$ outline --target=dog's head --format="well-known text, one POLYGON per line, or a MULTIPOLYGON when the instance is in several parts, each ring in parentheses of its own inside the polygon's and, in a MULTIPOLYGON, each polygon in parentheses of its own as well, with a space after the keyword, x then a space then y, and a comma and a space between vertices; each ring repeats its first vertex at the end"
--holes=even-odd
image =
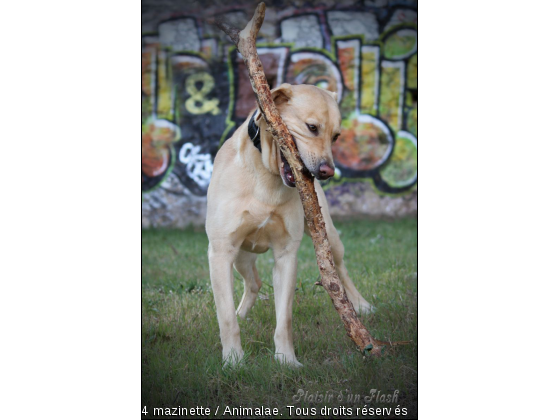
MULTIPOLYGON (((303 162, 310 173, 320 180, 324 180, 333 176, 335 168, 332 153, 332 144, 340 134, 341 117, 336 100, 336 93, 332 92, 310 85, 295 85, 283 84, 272 91, 272 97, 281 116, 293 137, 303 162)), ((263 163, 271 172, 280 175, 285 185, 289 187, 295 187, 295 181, 292 171, 277 145, 273 142, 271 134, 266 129, 267 127, 260 110, 255 117, 255 121, 260 128, 263 163)))

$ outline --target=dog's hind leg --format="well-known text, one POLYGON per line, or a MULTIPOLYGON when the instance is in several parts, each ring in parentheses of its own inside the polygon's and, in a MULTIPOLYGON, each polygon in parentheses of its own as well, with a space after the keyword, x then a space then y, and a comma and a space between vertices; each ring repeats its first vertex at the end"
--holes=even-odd
MULTIPOLYGON (((356 288, 349 276, 344 263, 344 246, 341 241, 338 233, 333 223, 328 210, 328 204, 323 190, 317 180, 315 180, 315 187, 327 231, 327 234, 337 272, 349 299, 352 303, 357 313, 368 313, 374 310, 373 306, 365 300, 356 288)), ((307 224, 305 226, 305 233, 309 235, 307 224)))
POLYGON ((244 293, 236 313, 244 320, 246 317, 248 312, 254 305, 258 296, 258 293, 262 285, 262 283, 258 275, 256 266, 255 264, 258 254, 253 253, 240 250, 234 263, 235 268, 244 279, 244 293))
POLYGON ((233 264, 236 254, 234 247, 224 241, 211 241, 208 250, 210 274, 216 308, 222 346, 223 361, 234 365, 241 361, 244 354, 241 346, 240 329, 235 312, 233 293, 233 264))

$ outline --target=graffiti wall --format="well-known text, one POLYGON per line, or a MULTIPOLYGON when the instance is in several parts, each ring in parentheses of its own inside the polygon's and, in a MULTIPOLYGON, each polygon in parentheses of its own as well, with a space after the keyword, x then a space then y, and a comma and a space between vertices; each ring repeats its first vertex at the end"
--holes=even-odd
MULTIPOLYGON (((352 214, 351 208, 340 204, 340 196, 371 196, 378 206, 393 207, 385 212, 408 214, 416 211, 417 154, 417 2, 399 1, 322 2, 312 6, 307 2, 275 2, 267 2, 267 13, 257 46, 270 86, 274 88, 282 83, 311 84, 337 92, 343 121, 341 137, 333 146, 336 169, 336 176, 323 184, 334 211, 352 214)), ((250 18, 257 2, 227 6, 216 3, 189 3, 189 7, 178 7, 179 2, 153 3, 146 1, 143 5, 142 68, 142 180, 144 225, 182 225, 203 218, 205 198, 213 167, 213 160, 220 147, 247 117, 256 102, 243 60, 225 36, 206 22, 205 18, 218 16, 241 28, 250 18), (196 211, 191 221, 171 213, 162 221, 149 217, 177 204, 185 212, 196 211)), ((383 215, 384 210, 371 208, 369 213, 383 215)))

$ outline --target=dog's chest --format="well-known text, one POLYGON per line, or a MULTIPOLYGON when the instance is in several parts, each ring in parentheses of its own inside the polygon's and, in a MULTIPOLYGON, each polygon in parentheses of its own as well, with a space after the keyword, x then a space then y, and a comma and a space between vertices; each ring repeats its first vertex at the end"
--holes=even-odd
POLYGON ((246 251, 256 253, 264 253, 271 247, 276 244, 281 245, 287 241, 290 236, 287 230, 283 216, 274 212, 267 214, 260 214, 256 215, 246 211, 243 216, 243 222, 238 231, 242 236, 242 243, 241 248, 246 251))

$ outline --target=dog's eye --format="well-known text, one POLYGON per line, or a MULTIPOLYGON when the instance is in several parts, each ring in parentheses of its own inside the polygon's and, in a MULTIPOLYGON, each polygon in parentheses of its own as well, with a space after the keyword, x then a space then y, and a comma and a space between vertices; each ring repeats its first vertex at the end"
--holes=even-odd
POLYGON ((317 127, 314 125, 306 124, 308 128, 311 132, 315 132, 317 131, 317 127))
POLYGON ((333 138, 333 143, 337 141, 340 135, 341 134, 336 134, 333 138))

